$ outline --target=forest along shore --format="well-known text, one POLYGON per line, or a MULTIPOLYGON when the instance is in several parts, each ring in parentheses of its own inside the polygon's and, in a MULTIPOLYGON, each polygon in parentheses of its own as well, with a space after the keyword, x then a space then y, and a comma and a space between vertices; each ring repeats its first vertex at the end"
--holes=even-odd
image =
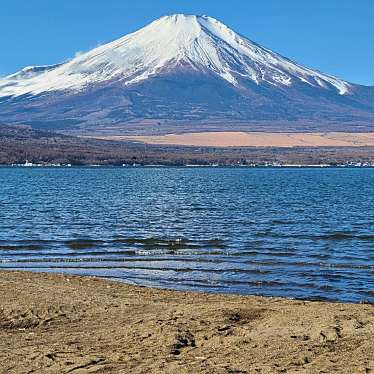
POLYGON ((287 299, 177 292, 132 286, 94 278, 20 272, 0 272, 0 373, 56 372, 60 373, 83 372, 108 373, 112 372, 137 373, 311 373, 370 373, 374 371, 374 305, 299 301, 287 299))
MULTIPOLYGON (((354 146, 326 146, 330 140, 322 147, 312 146, 305 142, 300 146, 285 147, 286 143, 281 147, 276 147, 272 139, 272 147, 255 146, 249 147, 225 147, 211 146, 218 140, 231 141, 233 136, 227 137, 224 132, 218 139, 209 136, 208 146, 188 146, 164 144, 144 144, 120 137, 105 137, 106 140, 94 138, 85 138, 32 129, 25 126, 8 126, 0 124, 0 165, 24 164, 26 160, 34 164, 110 165, 170 165, 174 166, 189 165, 215 165, 227 166, 240 165, 262 165, 270 163, 300 165, 313 165, 326 164, 333 165, 374 163, 374 146, 362 146, 363 142, 357 141, 354 146)), ((190 140, 197 141, 196 136, 192 135, 190 140)), ((206 132, 204 137, 199 139, 204 142, 207 137, 206 132)), ((170 137, 166 136, 166 141, 171 141, 170 137)), ((243 139, 238 137, 238 145, 243 139)), ((253 144, 245 142, 241 144, 253 144)))

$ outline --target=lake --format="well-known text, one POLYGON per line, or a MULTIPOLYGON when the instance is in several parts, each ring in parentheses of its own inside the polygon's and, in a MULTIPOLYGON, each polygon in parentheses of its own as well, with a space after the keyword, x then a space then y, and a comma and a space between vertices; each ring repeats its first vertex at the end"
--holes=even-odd
POLYGON ((123 281, 133 284, 183 290, 265 295, 309 299, 322 299, 355 302, 365 301, 374 302, 374 169, 358 169, 215 168, 14 168, 0 168, 0 269, 63 272, 82 275, 91 275, 123 281))

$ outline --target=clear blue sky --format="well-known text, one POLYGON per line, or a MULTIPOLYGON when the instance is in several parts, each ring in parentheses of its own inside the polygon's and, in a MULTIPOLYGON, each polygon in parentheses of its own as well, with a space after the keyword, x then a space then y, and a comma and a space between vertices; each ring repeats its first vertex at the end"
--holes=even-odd
POLYGON ((216 18, 250 39, 303 64, 357 83, 374 85, 374 0, 241 0, 97 0, 1 0, 0 11, 0 75, 6 75, 28 65, 49 64, 60 62, 72 57, 77 51, 86 51, 98 45, 118 38, 143 26, 161 16, 174 13, 205 14, 216 18))

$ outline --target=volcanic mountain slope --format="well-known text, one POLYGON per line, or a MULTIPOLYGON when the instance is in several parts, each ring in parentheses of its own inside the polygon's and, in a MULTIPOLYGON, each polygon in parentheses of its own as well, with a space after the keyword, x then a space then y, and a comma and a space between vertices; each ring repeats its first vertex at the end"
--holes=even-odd
POLYGON ((352 84, 331 76, 306 68, 243 37, 213 18, 201 16, 173 15, 164 17, 136 32, 58 65, 35 67, 28 67, 10 76, 0 79, 0 121, 13 124, 29 124, 37 128, 88 132, 103 130, 119 133, 154 133, 205 130, 209 129, 297 131, 374 131, 374 88, 352 84))

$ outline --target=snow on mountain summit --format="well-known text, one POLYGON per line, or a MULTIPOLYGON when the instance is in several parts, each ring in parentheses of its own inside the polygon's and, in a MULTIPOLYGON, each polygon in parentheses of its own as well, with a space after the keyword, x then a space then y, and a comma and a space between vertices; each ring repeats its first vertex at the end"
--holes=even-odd
POLYGON ((162 72, 171 70, 180 66, 187 66, 192 69, 217 75, 232 85, 240 87, 242 80, 249 80, 258 85, 269 84, 278 87, 288 87, 297 82, 316 87, 336 90, 341 96, 349 93, 351 85, 344 81, 301 66, 241 36, 217 20, 207 16, 198 16, 178 14, 160 18, 147 26, 131 34, 82 54, 63 64, 40 67, 29 67, 0 80, 0 97, 9 96, 18 96, 26 94, 37 94, 45 92, 67 90, 80 91, 92 85, 114 80, 119 81, 126 87, 145 80, 162 72))

